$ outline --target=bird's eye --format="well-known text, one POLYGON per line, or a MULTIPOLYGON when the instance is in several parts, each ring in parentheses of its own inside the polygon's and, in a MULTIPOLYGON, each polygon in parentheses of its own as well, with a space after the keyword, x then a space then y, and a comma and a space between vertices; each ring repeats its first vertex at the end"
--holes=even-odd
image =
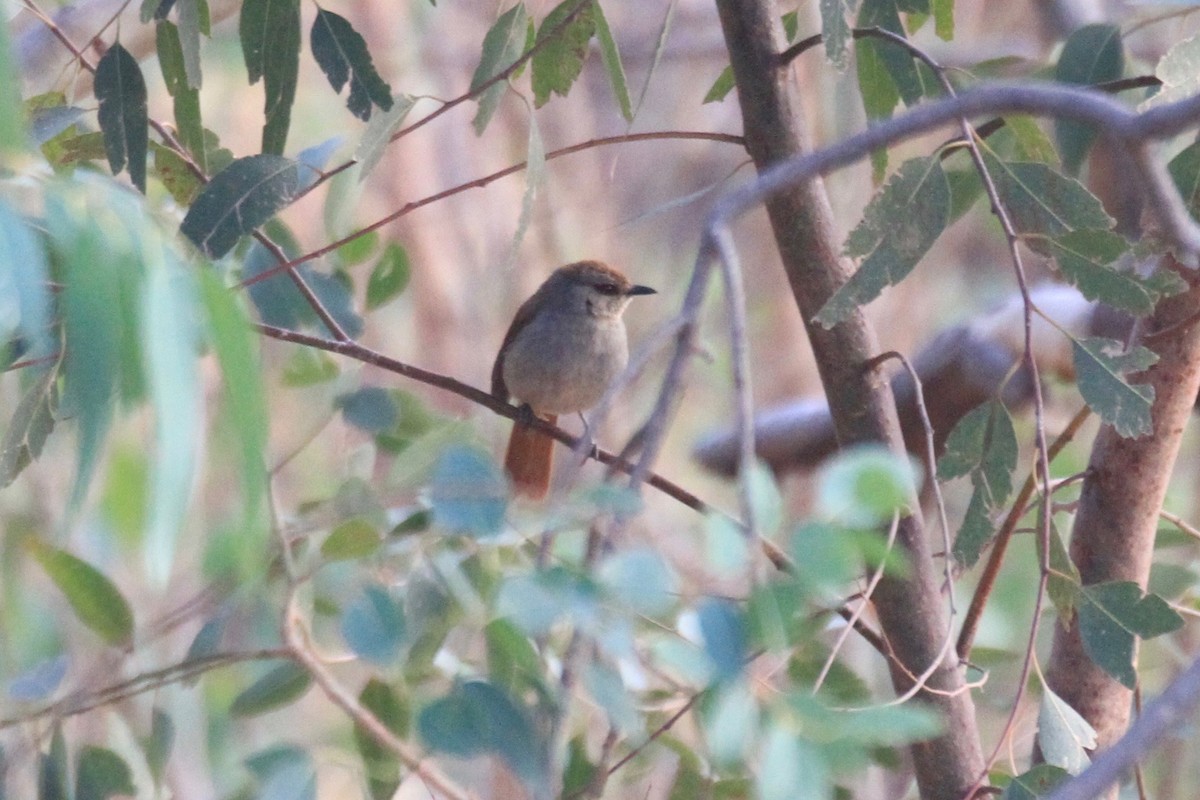
POLYGON ((615 283, 601 283, 594 287, 599 293, 612 296, 620 293, 620 289, 615 283))

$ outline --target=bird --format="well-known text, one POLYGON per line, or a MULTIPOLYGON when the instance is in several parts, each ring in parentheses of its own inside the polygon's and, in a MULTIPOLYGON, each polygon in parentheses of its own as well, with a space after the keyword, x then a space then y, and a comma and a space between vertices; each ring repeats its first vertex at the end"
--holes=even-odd
MULTIPOLYGON (((624 369, 628 360, 627 334, 622 315, 632 297, 657 293, 651 287, 634 284, 618 270, 596 260, 584 260, 557 268, 519 308, 501 344, 492 371, 492 395, 506 403, 515 396, 525 413, 555 425, 559 415, 580 413, 597 405, 612 380, 624 369)), ((553 460, 553 440, 529 426, 528 418, 514 422, 505 455, 505 468, 516 494, 538 501, 548 494, 553 460)))

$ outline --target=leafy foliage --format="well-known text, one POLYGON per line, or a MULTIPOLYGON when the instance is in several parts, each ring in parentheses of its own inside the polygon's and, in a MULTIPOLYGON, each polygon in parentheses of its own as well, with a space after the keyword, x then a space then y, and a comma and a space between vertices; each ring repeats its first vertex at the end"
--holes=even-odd
POLYGON ((281 155, 286 143, 298 79, 301 38, 300 17, 300 5, 298 0, 249 0, 242 5, 239 27, 243 54, 251 84, 263 80, 265 90, 264 123, 262 137, 262 153, 281 155))
POLYGON ((147 120, 147 93, 145 84, 136 61, 120 44, 115 44, 97 64, 95 90, 99 105, 99 123, 103 134, 109 165, 115 174, 128 167, 130 177, 136 187, 145 192, 146 186, 147 120))
MULTIPOLYGON (((0 177, 0 336, 6 368, 0 482, 12 504, 0 506, 4 688, 18 709, 3 724, 36 733, 28 773, 40 798, 168 794, 185 719, 209 732, 214 790, 222 798, 315 799, 322 769, 357 757, 360 782, 373 800, 406 792, 414 780, 409 757, 378 741, 352 700, 425 759, 490 757, 534 792, 627 794, 641 775, 663 776, 669 798, 849 798, 864 768, 895 769, 898 746, 937 745, 944 726, 925 706, 884 704, 875 690, 887 657, 868 662, 843 643, 841 615, 851 615, 866 572, 900 580, 929 569, 880 533, 916 507, 922 471, 884 447, 852 447, 819 469, 810 498, 756 464, 742 492, 767 546, 705 496, 706 512, 681 523, 621 483, 598 483, 591 471, 548 507, 512 499, 484 415, 437 411, 404 369, 319 325, 318 306, 351 338, 435 364, 440 313, 420 304, 446 287, 437 271, 481 212, 419 244, 407 213, 493 178, 408 198, 423 176, 374 168, 442 110, 471 107, 481 151, 505 153, 506 97, 520 97, 525 183, 507 263, 524 263, 540 216, 564 198, 546 144, 575 134, 547 103, 578 116, 585 76, 607 82, 588 111, 615 130, 665 95, 698 107, 700 85, 652 86, 663 53, 676 54, 670 2, 650 54, 622 29, 635 12, 595 0, 489 7, 474 74, 451 76, 463 92, 403 129, 414 109, 433 108, 429 89, 413 74, 381 75, 363 22, 289 0, 246 0, 237 37, 250 80, 266 92, 260 152, 231 152, 246 140, 227 114, 200 114, 230 82, 215 58, 225 43, 204 0, 145 1, 141 10, 163 81, 147 80, 130 50, 108 39, 95 76, 95 103, 64 85, 18 102, 4 36, 0 45, 0 151, 15 154, 0 177), (292 116, 335 105, 327 90, 300 85, 302 13, 311 14, 310 56, 364 127, 348 146, 292 116), (93 725, 43 725, 69 691, 119 735, 97 745, 93 725), (406 198, 383 219, 359 219, 364 181, 391 182, 406 198), (101 646, 122 648, 120 673, 79 682, 101 646), (675 553, 658 535, 671 527, 690 538, 675 553), (328 675, 294 656, 301 646, 328 663, 328 675), (288 135, 319 141, 289 157, 288 135), (764 573, 760 546, 788 567, 764 573), (154 703, 120 702, 153 690, 154 703), (126 171, 138 194, 114 180, 126 171)), ((1187 287, 1181 277, 1152 263, 1159 241, 1132 242, 1077 176, 1095 133, 1084 127, 1011 114, 979 131, 985 169, 1020 240, 1086 298, 1139 317, 1187 287)), ((873 155, 877 190, 843 248, 859 265, 816 315, 831 330, 925 263, 959 220, 984 219, 984 180, 958 147, 911 143, 889 174, 890 151, 873 155)), ((850 28, 880 28, 906 41, 924 28, 947 40, 955 33, 952 0, 824 0, 818 5, 825 58, 805 68, 843 70, 854 59, 858 98, 871 121, 920 105, 944 91, 932 72, 896 41, 850 28)), ((1129 582, 1084 584, 1059 531, 1064 513, 1054 515, 1047 557, 1049 597, 1061 621, 1077 624, 1090 658, 1127 687, 1138 681, 1137 641, 1175 631, 1183 622, 1163 598, 1194 606, 1194 571, 1160 562, 1149 592, 1129 582)), ((1014 472, 1029 460, 1023 411, 991 398, 963 416, 946 436, 936 479, 969 478, 969 495, 946 488, 964 517, 950 553, 964 571, 980 560, 999 517, 1012 511, 1014 472)), ((1135 380, 1157 359, 1151 349, 1078 334, 1070 342, 1080 395, 1121 436, 1152 435, 1154 391, 1135 380)), ((1005 798, 1040 797, 1087 765, 1097 731, 1055 693, 1043 687, 1036 734, 1046 764, 1006 780, 1005 798)), ((949 75, 963 85, 1002 68, 1086 86, 1124 74, 1122 28, 1104 23, 1074 32, 1054 66, 976 64, 949 75)), ((1180 42, 1157 67, 1166 99, 1195 91, 1195 42, 1180 42)), ((1168 168, 1193 213, 1200 208, 1200 145, 1187 144, 1168 168)), ((1008 642, 970 656, 971 668, 1000 683, 1017 646, 1008 642)), ((1033 583, 1027 571, 989 610, 1005 632, 1033 583)), ((420 39, 435 6, 401 32, 404 53, 440 46, 420 39)), ((799 42, 809 21, 793 10, 779 20, 787 43, 799 42)), ((485 285, 498 303, 511 275, 498 256, 485 285)), ((702 100, 718 101, 737 87, 727 68, 702 100)), ((467 160, 437 164, 456 176, 467 160)))
POLYGON ((372 104, 386 112, 392 107, 393 101, 390 87, 379 75, 373 64, 365 42, 344 17, 319 8, 311 33, 311 45, 314 57, 337 93, 350 81, 350 91, 346 106, 355 116, 365 121, 370 120, 372 104))

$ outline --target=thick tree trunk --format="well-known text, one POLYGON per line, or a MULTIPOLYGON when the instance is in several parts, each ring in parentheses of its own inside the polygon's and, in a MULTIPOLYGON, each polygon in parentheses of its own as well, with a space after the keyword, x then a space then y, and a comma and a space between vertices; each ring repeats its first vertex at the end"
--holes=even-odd
MULTIPOLYGON (((823 182, 815 180, 779 193, 766 202, 777 245, 794 295, 810 337, 841 446, 868 441, 884 443, 898 454, 904 452, 895 406, 888 382, 877 371, 866 369, 866 362, 879 351, 874 333, 860 313, 828 331, 812 324, 813 315, 849 275, 849 265, 841 258, 823 182)), ((922 518, 917 513, 901 521, 898 537, 913 567, 908 578, 884 577, 873 596, 885 634, 905 668, 892 667, 893 684, 900 693, 912 686, 910 675, 921 675, 931 664, 939 664, 927 684, 938 692, 921 692, 917 697, 940 712, 946 727, 944 735, 913 747, 914 765, 922 797, 928 800, 960 800, 982 773, 983 763, 972 698, 963 688, 963 677, 952 647, 944 659, 939 652, 950 633, 922 518)), ((777 66, 780 39, 779 12, 771 0, 716 0, 737 85, 747 147, 759 171, 808 149, 806 127, 790 70, 777 66)))
MULTIPOLYGON (((1130 379, 1153 386, 1156 392, 1153 410, 1153 433, 1136 440, 1121 438, 1109 426, 1102 427, 1093 448, 1073 528, 1070 553, 1085 585, 1111 581, 1134 581, 1144 588, 1149 576, 1158 517, 1183 434, 1200 387, 1200 279, 1193 270, 1178 270, 1193 285, 1189 292, 1163 301, 1134 337, 1159 355, 1159 362, 1144 374, 1130 379)), ((1097 729, 1099 750, 1107 747, 1121 737, 1129 724, 1132 693, 1095 664, 1085 652, 1074 620, 1069 628, 1058 622, 1047 677, 1049 686, 1097 729)))

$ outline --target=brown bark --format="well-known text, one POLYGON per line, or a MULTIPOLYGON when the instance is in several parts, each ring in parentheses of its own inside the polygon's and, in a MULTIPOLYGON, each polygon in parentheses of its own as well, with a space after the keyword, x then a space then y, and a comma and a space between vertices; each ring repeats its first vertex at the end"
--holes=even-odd
MULTIPOLYGON (((888 381, 865 364, 879 350, 874 332, 860 313, 827 331, 812 323, 813 315, 849 275, 849 265, 841 258, 829 204, 822 181, 815 180, 785 190, 765 202, 777 245, 813 348, 841 446, 868 441, 883 442, 896 453, 904 453, 895 405, 888 381)), ((897 537, 913 567, 906 580, 889 576, 880 582, 874 597, 881 624, 898 657, 913 676, 938 663, 927 685, 940 693, 921 692, 917 696, 940 712, 946 728, 942 736, 913 746, 914 766, 922 797, 928 800, 959 800, 984 771, 972 699, 963 688, 963 678, 952 648, 944 659, 938 656, 949 631, 924 525, 919 512, 901 521, 897 537)), ((808 149, 808 136, 796 88, 788 70, 778 66, 776 56, 780 49, 779 12, 771 0, 716 0, 735 77, 748 149, 759 171, 808 149)), ((911 687, 911 677, 895 667, 891 677, 898 692, 911 687)))
MULTIPOLYGON (((1085 585, 1111 581, 1133 581, 1145 588, 1150 569, 1158 517, 1182 437, 1200 386, 1200 279, 1193 271, 1176 269, 1193 286, 1187 293, 1162 301, 1135 337, 1159 355, 1158 363, 1142 375, 1129 380, 1154 386, 1153 433, 1138 439, 1123 439, 1107 426, 1102 428, 1094 445, 1073 528, 1070 553, 1085 585)), ((1108 747, 1124 734, 1129 722, 1132 693, 1093 662, 1083 648, 1076 624, 1066 628, 1060 620, 1056 627, 1050 664, 1046 675, 1049 686, 1097 729, 1099 750, 1108 747)))

